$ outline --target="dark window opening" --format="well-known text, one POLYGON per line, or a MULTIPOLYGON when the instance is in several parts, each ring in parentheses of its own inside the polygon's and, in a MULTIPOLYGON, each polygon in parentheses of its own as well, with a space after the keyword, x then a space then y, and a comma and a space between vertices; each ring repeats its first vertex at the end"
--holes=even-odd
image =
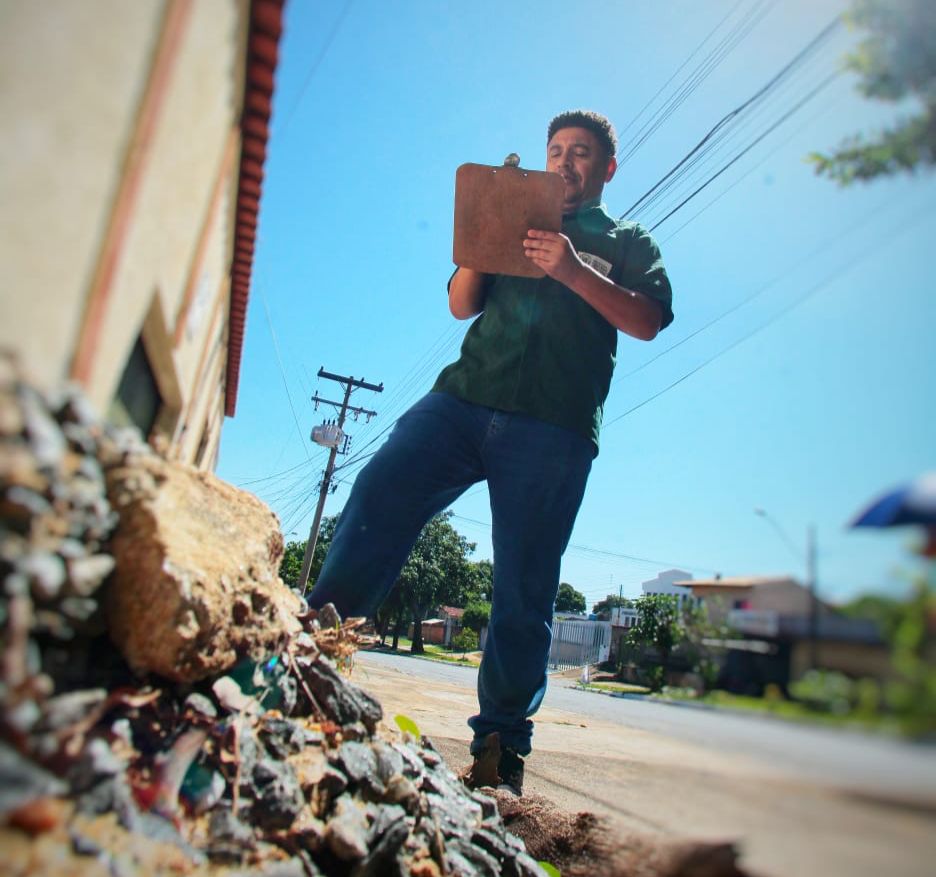
POLYGON ((117 426, 134 426, 138 428, 145 439, 150 436, 163 403, 157 382, 140 336, 137 340, 127 362, 109 411, 109 420, 117 426))

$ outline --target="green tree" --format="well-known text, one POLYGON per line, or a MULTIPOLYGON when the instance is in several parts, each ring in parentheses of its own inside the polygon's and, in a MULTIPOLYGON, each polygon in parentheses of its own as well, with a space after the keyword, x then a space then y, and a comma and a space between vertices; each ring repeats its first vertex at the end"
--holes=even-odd
POLYGON ((700 676, 704 691, 712 690, 715 686, 726 650, 724 646, 712 645, 713 642, 724 642, 731 635, 726 621, 716 625, 711 621, 707 607, 703 605, 690 605, 683 609, 680 621, 679 650, 686 655, 694 670, 700 676))
MULTIPOLYGON (((895 632, 892 657, 892 663, 898 675, 896 679, 888 683, 886 690, 888 705, 899 716, 906 731, 915 734, 933 734, 936 729, 936 639, 933 629, 933 620, 936 616, 936 589, 934 582, 921 578, 915 582, 911 597, 903 604, 901 618, 895 632)), ((935 565, 930 573, 936 573, 935 565)))
MULTIPOLYGON (((290 587, 297 587, 307 543, 307 540, 287 542, 279 571, 280 578, 290 587)), ((332 539, 337 521, 337 516, 328 516, 323 519, 320 525, 319 534, 310 568, 309 589, 313 585, 320 571, 332 539)))
POLYGON ((883 636, 889 643, 893 644, 896 633, 904 614, 905 601, 883 594, 863 594, 842 605, 839 610, 845 615, 851 618, 871 620, 877 624, 883 636))
POLYGON ((470 571, 471 581, 468 598, 469 602, 476 600, 490 602, 493 594, 493 565, 491 560, 470 561, 470 571))
POLYGON ((593 605, 592 612, 601 620, 610 620, 612 610, 616 608, 629 608, 633 607, 633 601, 618 595, 608 595, 607 597, 593 605))
POLYGON ((584 595, 576 590, 574 587, 567 583, 560 583, 557 596, 554 607, 555 612, 579 613, 580 614, 585 612, 587 604, 584 595))
POLYGON ((407 609, 414 626, 411 652, 424 653, 421 625, 427 614, 432 608, 441 604, 457 605, 463 601, 472 583, 471 566, 468 556, 475 548, 475 543, 470 543, 453 528, 449 521, 452 513, 447 511, 431 519, 420 534, 395 585, 400 588, 400 599, 407 609))
POLYGON ((676 597, 665 595, 645 595, 635 600, 635 607, 638 611, 637 622, 629 630, 626 637, 626 644, 639 649, 654 648, 659 656, 659 666, 651 676, 653 687, 657 689, 662 686, 664 671, 673 650, 684 638, 685 634, 676 597))
POLYGON ((295 587, 298 581, 307 541, 289 541, 285 547, 279 570, 279 575, 283 582, 291 587, 295 587))
POLYGON ((452 650, 460 652, 463 654, 469 651, 475 651, 478 647, 478 635, 473 630, 465 629, 452 638, 451 646, 452 650))
POLYGON ((462 621, 464 627, 473 631, 478 634, 489 623, 491 610, 491 604, 484 601, 472 600, 465 608, 462 621))
POLYGON ((851 25, 867 32, 855 51, 845 57, 845 67, 860 76, 858 88, 866 97, 892 103, 914 98, 918 111, 903 118, 871 139, 858 134, 846 140, 831 154, 814 153, 809 156, 817 173, 830 177, 843 185, 930 166, 936 163, 936 4, 931 0, 854 0, 846 19, 851 25))

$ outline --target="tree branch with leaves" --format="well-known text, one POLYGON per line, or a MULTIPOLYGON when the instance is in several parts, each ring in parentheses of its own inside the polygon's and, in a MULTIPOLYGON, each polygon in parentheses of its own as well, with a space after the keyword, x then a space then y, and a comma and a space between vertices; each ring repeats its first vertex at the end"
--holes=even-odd
POLYGON ((813 152, 809 157, 817 173, 835 180, 841 185, 930 168, 936 163, 936 4, 931 0, 855 0, 845 19, 851 26, 866 31, 866 36, 845 59, 845 67, 860 76, 858 88, 867 98, 892 103, 911 101, 916 104, 916 112, 901 119, 894 125, 871 137, 859 133, 847 139, 829 154, 813 152))

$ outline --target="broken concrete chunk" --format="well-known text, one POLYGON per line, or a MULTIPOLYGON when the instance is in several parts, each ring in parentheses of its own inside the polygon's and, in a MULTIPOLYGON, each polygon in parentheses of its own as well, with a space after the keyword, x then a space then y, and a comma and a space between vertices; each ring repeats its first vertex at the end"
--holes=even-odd
POLYGON ((107 696, 106 689, 86 689, 78 691, 66 693, 49 698, 44 705, 43 715, 40 730, 47 731, 60 731, 77 724, 89 713, 103 703, 107 696))
POLYGON ((47 797, 64 795, 67 791, 66 784, 0 741, 0 817, 34 800, 47 797))
POLYGON ((209 698, 196 692, 194 692, 188 695, 184 703, 186 708, 199 715, 209 718, 217 718, 217 710, 209 698))
POLYGON ((315 787, 323 781, 329 766, 325 753, 318 747, 310 746, 290 759, 303 791, 308 795, 312 795, 315 787))
POLYGON ((280 830, 289 828, 305 806, 305 799, 296 774, 287 762, 283 762, 272 759, 265 759, 257 762, 252 773, 252 792, 255 797, 252 818, 253 823, 267 830, 280 830))
POLYGON ((97 589, 114 568, 115 562, 111 555, 100 554, 84 557, 76 557, 67 561, 68 584, 72 594, 82 597, 90 597, 97 589))
POLYGON ((377 776, 377 759, 371 747, 363 743, 350 741, 342 744, 337 755, 346 775, 354 782, 358 783, 370 776, 377 776))
POLYGON ((341 798, 336 808, 336 815, 331 818, 326 826, 325 837, 326 843, 333 854, 341 860, 350 861, 363 859, 368 853, 367 839, 368 831, 367 821, 364 811, 346 798, 341 798))
POLYGON ((239 859, 242 850, 253 848, 255 844, 252 830, 232 813, 229 807, 222 806, 215 809, 212 813, 209 825, 209 835, 211 839, 211 846, 208 851, 212 858, 239 859))
POLYGON ((402 774, 404 767, 403 759, 398 752, 385 742, 378 739, 372 742, 371 747, 377 759, 377 768, 380 779, 385 782, 395 775, 402 774))
POLYGON ((237 682, 229 676, 223 676, 215 681, 212 686, 212 691, 222 707, 230 712, 244 712, 248 714, 258 714, 261 710, 260 705, 256 699, 244 694, 237 682))
POLYGON ((370 830, 369 839, 370 851, 366 857, 352 872, 352 877, 374 877, 388 872, 395 857, 409 836, 410 827, 401 808, 393 806, 383 806, 379 811, 370 830))
POLYGON ((53 600, 58 594, 66 580, 66 567, 60 557, 50 553, 35 551, 22 558, 17 565, 17 571, 26 576, 30 582, 33 593, 37 600, 44 601, 53 600))
POLYGON ((326 717, 341 725, 348 725, 361 720, 368 730, 372 734, 383 715, 382 708, 376 700, 355 685, 342 678, 335 668, 326 660, 320 658, 305 669, 305 680, 317 702, 326 712, 326 717))
POLYGON ((53 468, 60 462, 66 451, 66 443, 58 426, 50 415, 43 401, 38 393, 27 387, 20 387, 19 396, 20 407, 33 452, 40 468, 53 468))
POLYGON ((121 519, 111 544, 117 565, 107 599, 111 636, 137 674, 153 673, 181 682, 192 682, 228 671, 242 658, 259 659, 281 651, 291 635, 300 630, 296 617, 301 601, 278 579, 278 564, 284 548, 276 517, 258 498, 223 482, 212 475, 144 453, 131 454, 107 472, 108 494, 121 519))
POLYGON ((340 626, 341 622, 341 618, 333 603, 327 603, 318 611, 318 620, 322 629, 333 629, 340 626))
POLYGON ((386 783, 386 789, 385 800, 390 803, 399 804, 410 813, 414 813, 419 803, 419 792, 414 783, 402 775, 397 775, 390 778, 386 783))

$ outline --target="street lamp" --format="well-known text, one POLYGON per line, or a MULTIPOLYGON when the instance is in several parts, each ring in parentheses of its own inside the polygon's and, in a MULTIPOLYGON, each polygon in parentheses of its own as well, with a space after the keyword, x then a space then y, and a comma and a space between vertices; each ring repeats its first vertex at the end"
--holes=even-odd
MULTIPOLYGON (((810 523, 807 527, 806 570, 806 583, 809 594, 810 605, 809 618, 810 665, 812 669, 818 669, 818 608, 816 574, 816 526, 810 523)), ((772 526, 786 546, 800 563, 803 559, 802 554, 798 551, 793 541, 779 523, 764 508, 755 508, 754 513, 772 526)))

